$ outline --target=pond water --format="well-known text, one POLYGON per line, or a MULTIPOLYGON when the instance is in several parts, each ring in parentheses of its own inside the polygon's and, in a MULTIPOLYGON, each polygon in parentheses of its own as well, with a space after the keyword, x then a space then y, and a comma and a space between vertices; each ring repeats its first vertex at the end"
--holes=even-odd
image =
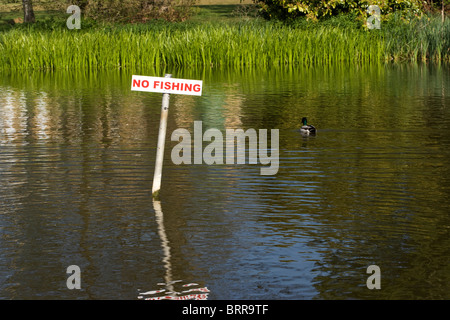
POLYGON ((343 66, 279 69, 201 69, 93 72, 37 72, 0 75, 0 299, 138 299, 187 296, 211 299, 450 299, 450 70, 449 66, 401 65, 343 66), (173 131, 181 127, 193 132, 194 121, 202 121, 203 129, 279 129, 279 167, 276 175, 260 175, 261 164, 173 164, 170 151, 179 143, 170 139, 173 131), (160 201, 153 201, 151 195, 162 94, 130 91, 132 74, 163 76, 166 71, 176 78, 204 80, 202 97, 171 95, 160 201), (367 289, 367 269, 371 264, 380 267, 380 289, 367 289), (72 265, 80 266, 81 289, 69 290, 67 268, 72 265), (317 136, 303 137, 298 131, 303 116, 318 129, 317 136))

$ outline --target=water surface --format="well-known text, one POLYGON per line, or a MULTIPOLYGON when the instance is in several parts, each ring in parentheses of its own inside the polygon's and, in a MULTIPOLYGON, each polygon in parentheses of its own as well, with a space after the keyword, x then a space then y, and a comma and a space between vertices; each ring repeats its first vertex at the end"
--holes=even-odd
POLYGON ((131 74, 163 76, 165 71, 150 71, 90 73, 71 72, 3 74, 0 78, 0 299, 133 299, 162 296, 190 288, 197 289, 209 299, 449 299, 450 285, 450 173, 450 74, 448 66, 393 65, 365 67, 348 66, 301 69, 239 70, 168 70, 174 77, 204 80, 203 96, 171 96, 161 196, 160 202, 153 202, 151 194, 161 103, 161 94, 130 91, 131 74), (280 129, 280 165, 278 173, 272 176, 260 176, 261 164, 221 165, 174 165, 169 154, 177 142, 170 141, 170 134, 179 127, 193 132, 193 121, 203 121, 203 128, 280 129), (368 265, 378 265, 381 270, 381 290, 369 290, 366 285, 368 265), (81 270, 81 290, 69 290, 66 285, 69 265, 78 265, 81 270), (302 137, 298 131, 303 115, 319 129, 316 137, 302 137), (146 295, 141 294, 160 289, 167 291, 146 295))

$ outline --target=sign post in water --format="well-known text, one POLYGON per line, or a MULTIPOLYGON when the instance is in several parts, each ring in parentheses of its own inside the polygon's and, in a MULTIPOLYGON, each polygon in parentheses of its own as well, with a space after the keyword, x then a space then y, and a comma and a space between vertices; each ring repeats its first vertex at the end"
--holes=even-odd
POLYGON ((132 77, 131 91, 141 91, 163 93, 161 115, 158 137, 157 150, 155 168, 152 190, 152 194, 154 198, 158 198, 161 185, 163 159, 165 140, 167 128, 167 121, 168 115, 170 94, 180 94, 201 96, 202 90, 202 81, 171 78, 171 74, 166 74, 164 78, 158 77, 153 77, 134 75, 132 77))

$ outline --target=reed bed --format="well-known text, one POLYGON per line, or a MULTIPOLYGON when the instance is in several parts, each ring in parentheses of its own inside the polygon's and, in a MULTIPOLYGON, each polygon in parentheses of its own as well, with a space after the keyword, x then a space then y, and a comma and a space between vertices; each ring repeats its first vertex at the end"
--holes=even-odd
POLYGON ((345 26, 319 25, 306 28, 263 22, 232 24, 193 24, 138 27, 140 26, 91 28, 86 30, 69 30, 65 28, 57 28, 52 30, 14 29, 0 33, 0 70, 51 69, 78 69, 147 68, 157 66, 191 66, 264 67, 290 65, 311 65, 347 62, 365 63, 389 61, 450 61, 450 23, 439 23, 437 19, 390 26, 377 30, 367 30, 345 26))

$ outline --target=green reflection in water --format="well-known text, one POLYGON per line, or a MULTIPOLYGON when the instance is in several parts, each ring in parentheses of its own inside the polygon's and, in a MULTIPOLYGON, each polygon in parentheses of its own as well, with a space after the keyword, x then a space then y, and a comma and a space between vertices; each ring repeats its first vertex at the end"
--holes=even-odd
POLYGON ((158 77, 171 72, 173 77, 204 80, 203 97, 171 96, 166 158, 163 173, 162 203, 173 278, 201 282, 211 290, 210 298, 323 299, 357 298, 406 299, 448 298, 449 270, 449 150, 450 145, 449 74, 447 66, 391 65, 315 68, 146 70, 82 73, 30 73, 1 75, 0 102, 1 215, 2 235, 0 270, 6 280, 0 290, 0 296, 8 298, 73 297, 74 293, 61 288, 59 274, 77 261, 82 267, 85 290, 78 298, 136 298, 137 289, 151 289, 164 278, 161 247, 150 196, 161 95, 130 91, 132 73, 158 77), (170 132, 181 127, 191 130, 195 120, 203 120, 203 128, 280 129, 280 169, 276 177, 259 176, 259 165, 174 166, 170 159, 170 149, 177 143, 170 141, 170 132), (366 269, 371 263, 381 267, 381 290, 368 290, 366 269), (319 129, 316 137, 303 138, 297 131, 304 116, 319 129))

